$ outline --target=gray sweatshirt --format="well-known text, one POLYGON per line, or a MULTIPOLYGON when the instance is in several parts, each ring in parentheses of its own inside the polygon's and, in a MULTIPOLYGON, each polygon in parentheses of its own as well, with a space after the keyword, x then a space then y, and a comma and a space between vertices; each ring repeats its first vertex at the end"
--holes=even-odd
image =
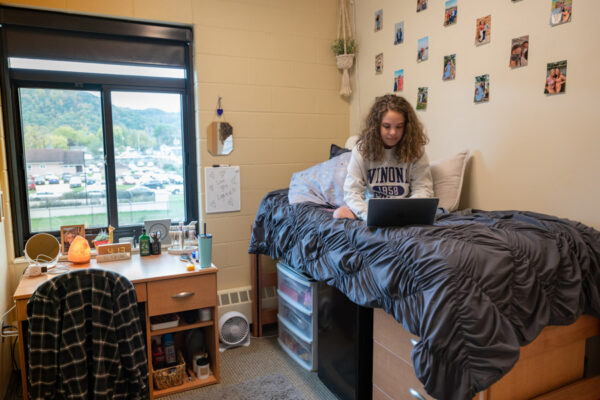
POLYGON ((366 220, 367 212, 367 202, 369 198, 376 197, 386 198, 390 197, 399 198, 407 197, 414 198, 426 198, 433 197, 433 186, 428 157, 425 152, 421 158, 413 163, 406 163, 398 162, 392 149, 385 149, 383 161, 374 162, 365 160, 355 146, 352 151, 352 155, 348 167, 348 172, 344 185, 344 200, 346 204, 358 218, 366 220))

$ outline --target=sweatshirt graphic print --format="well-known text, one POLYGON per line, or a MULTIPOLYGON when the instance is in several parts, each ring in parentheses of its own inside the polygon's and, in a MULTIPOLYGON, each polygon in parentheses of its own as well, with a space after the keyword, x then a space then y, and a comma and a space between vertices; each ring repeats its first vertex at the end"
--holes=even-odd
POLYGON ((367 202, 369 198, 400 198, 407 197, 418 198, 433 197, 433 186, 427 153, 414 163, 402 163, 397 160, 392 149, 385 149, 383 161, 366 161, 355 146, 352 151, 352 155, 348 167, 348 172, 344 185, 344 200, 346 204, 358 218, 366 220, 367 212, 367 202))

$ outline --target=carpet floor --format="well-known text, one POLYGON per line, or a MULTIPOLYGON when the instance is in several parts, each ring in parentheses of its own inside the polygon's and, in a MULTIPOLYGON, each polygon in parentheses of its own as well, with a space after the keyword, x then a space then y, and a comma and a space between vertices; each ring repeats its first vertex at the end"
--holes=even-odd
POLYGON ((258 400, 276 399, 305 400, 337 400, 336 396, 329 391, 319 379, 316 372, 309 372, 302 368, 281 349, 276 336, 268 336, 259 338, 252 337, 248 347, 240 347, 227 350, 221 354, 221 383, 164 397, 160 400, 208 400, 218 399, 229 400, 246 399, 245 397, 234 397, 245 390, 250 390, 260 386, 260 382, 279 382, 285 390, 285 383, 290 384, 294 392, 277 392, 277 384, 272 386, 273 392, 263 392, 247 399, 258 400), (280 393, 287 393, 291 396, 299 395, 302 397, 280 397, 280 393), (218 397, 222 395, 228 395, 232 397, 218 397))

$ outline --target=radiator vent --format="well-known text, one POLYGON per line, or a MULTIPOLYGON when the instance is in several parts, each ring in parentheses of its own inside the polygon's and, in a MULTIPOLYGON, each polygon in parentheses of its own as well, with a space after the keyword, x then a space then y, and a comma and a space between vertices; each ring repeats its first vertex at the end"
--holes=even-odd
MULTIPOLYGON (((249 286, 219 291, 217 296, 218 300, 218 309, 219 315, 223 315, 227 312, 232 311, 237 311, 243 313, 251 324, 252 322, 252 288, 249 286)), ((277 308, 277 288, 273 286, 262 288, 263 297, 262 298, 262 308, 265 309, 277 308)))
POLYGON ((223 315, 227 312, 232 311, 243 313, 250 323, 252 322, 252 299, 251 286, 243 287, 219 291, 217 296, 218 300, 218 309, 219 315, 223 315))

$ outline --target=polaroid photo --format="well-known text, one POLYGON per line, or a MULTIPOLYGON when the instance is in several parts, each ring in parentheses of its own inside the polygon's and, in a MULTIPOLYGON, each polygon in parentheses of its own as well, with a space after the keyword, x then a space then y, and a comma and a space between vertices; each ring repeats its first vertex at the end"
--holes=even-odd
POLYGON ((428 87, 419 87, 418 89, 416 110, 426 110, 427 106, 428 98, 428 87))
POLYGON ((529 39, 529 35, 528 35, 512 39, 511 46, 511 50, 509 62, 509 68, 515 68, 528 65, 528 55, 529 39))
POLYGON ((571 21, 572 7, 572 0, 552 0, 550 20, 550 25, 554 26, 569 22, 571 21))
POLYGON ((61 239, 61 248, 62 254, 67 254, 71 244, 76 236, 81 236, 84 238, 86 237, 85 232, 85 227, 82 223, 82 225, 74 225, 62 226, 60 227, 61 239))
POLYGON ((380 53, 376 55, 375 60, 375 73, 377 74, 381 74, 383 71, 383 53, 380 53))
POLYGON ((475 82, 474 103, 481 103, 489 101, 489 73, 484 75, 478 76, 475 77, 475 82))
POLYGON ((423 10, 427 9, 427 6, 428 0, 417 0, 417 12, 423 11, 423 10))
POLYGON ((449 80, 451 80, 455 79, 456 71, 456 54, 452 54, 444 57, 443 81, 449 80))
POLYGON ((418 40, 418 47, 417 62, 421 62, 427 60, 428 58, 428 36, 422 38, 418 40))
POLYGON ((445 9, 444 26, 446 26, 454 24, 457 22, 457 0, 449 0, 445 2, 445 9))
POLYGON ((403 89, 404 75, 404 71, 405 70, 401 69, 400 70, 396 70, 394 73, 394 92, 402 91, 403 89))
POLYGON ((374 20, 375 24, 374 28, 375 32, 379 31, 382 29, 383 25, 383 10, 381 9, 376 12, 375 11, 375 16, 374 20))
POLYGON ((402 44, 403 43, 404 35, 404 21, 395 24, 395 26, 394 33, 395 31, 394 38, 394 45, 402 44))
POLYGON ((546 79, 544 93, 552 95, 553 94, 563 93, 566 91, 567 69, 567 60, 549 63, 547 65, 546 79))
POLYGON ((475 44, 479 46, 485 44, 489 43, 491 39, 491 15, 486 16, 476 20, 475 44))

